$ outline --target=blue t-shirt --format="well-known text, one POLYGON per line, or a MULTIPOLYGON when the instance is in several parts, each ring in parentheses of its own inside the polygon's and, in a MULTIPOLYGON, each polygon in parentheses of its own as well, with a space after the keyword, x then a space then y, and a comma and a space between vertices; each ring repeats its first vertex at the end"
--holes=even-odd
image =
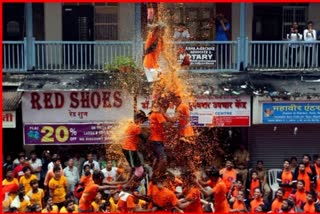
MULTIPOLYGON (((216 31, 216 35, 215 40, 218 41, 228 41, 227 33, 226 30, 225 32, 221 24, 220 23, 217 27, 216 31)), ((229 23, 225 23, 225 26, 228 32, 229 28, 230 30, 230 25, 229 23)))

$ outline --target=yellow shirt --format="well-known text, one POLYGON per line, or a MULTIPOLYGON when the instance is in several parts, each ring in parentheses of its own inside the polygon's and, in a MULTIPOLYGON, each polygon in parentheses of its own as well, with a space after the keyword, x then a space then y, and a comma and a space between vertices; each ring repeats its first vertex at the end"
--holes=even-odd
MULTIPOLYGON (((10 185, 13 184, 17 184, 19 187, 19 183, 17 179, 15 178, 14 177, 12 181, 7 181, 9 180, 5 179, 2 181, 2 186, 10 185)), ((9 195, 12 200, 16 197, 16 193, 9 193, 9 195)))
POLYGON ((58 213, 59 211, 58 206, 54 205, 53 204, 52 209, 50 212, 48 212, 47 208, 43 209, 42 212, 43 213, 58 213))
POLYGON ((36 175, 32 174, 29 178, 26 178, 24 175, 20 177, 19 182, 21 184, 25 187, 25 192, 28 193, 32 188, 30 184, 30 181, 34 179, 37 179, 36 175))
MULTIPOLYGON (((60 213, 68 213, 68 212, 65 206, 64 206, 60 209, 60 213)), ((74 211, 71 213, 78 213, 78 205, 74 204, 74 211)))
POLYGON ((31 189, 27 194, 27 195, 30 199, 30 201, 31 205, 38 204, 40 205, 41 209, 43 208, 42 201, 42 200, 44 197, 44 193, 43 189, 39 188, 38 187, 38 191, 37 193, 33 193, 31 189))
POLYGON ((146 201, 139 199, 137 206, 140 208, 144 208, 147 203, 146 201))
POLYGON ((12 201, 12 199, 8 194, 7 192, 2 202, 2 211, 5 212, 9 211, 10 205, 12 201))
POLYGON ((106 200, 102 200, 99 204, 94 201, 91 203, 91 204, 93 208, 93 212, 99 212, 99 209, 100 205, 101 205, 106 202, 104 201, 106 200))
POLYGON ((52 192, 53 193, 52 195, 53 203, 60 203, 65 201, 66 191, 67 181, 65 177, 63 176, 61 176, 59 180, 57 180, 54 178, 52 178, 49 182, 49 188, 52 192))
POLYGON ((119 211, 117 209, 117 204, 115 203, 113 198, 112 197, 109 199, 110 205, 110 213, 114 213, 119 211))
POLYGON ((14 177, 12 181, 9 181, 6 179, 3 180, 2 183, 3 186, 8 185, 15 183, 18 185, 19 185, 19 183, 17 179, 15 178, 14 177))

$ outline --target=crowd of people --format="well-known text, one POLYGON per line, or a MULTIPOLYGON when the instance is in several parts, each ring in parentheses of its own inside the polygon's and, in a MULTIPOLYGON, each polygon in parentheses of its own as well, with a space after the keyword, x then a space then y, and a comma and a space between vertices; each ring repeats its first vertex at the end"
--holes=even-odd
MULTIPOLYGON (((311 157, 306 154, 302 156, 301 162, 295 157, 284 160, 282 170, 278 175, 279 188, 276 192, 274 198, 268 182, 268 171, 264 166, 262 160, 258 161, 253 167, 249 168, 250 159, 248 151, 242 146, 233 154, 233 159, 227 160, 223 168, 211 167, 201 168, 194 171, 189 166, 177 169, 169 169, 159 163, 150 165, 143 162, 136 150, 126 146, 123 151, 126 158, 129 162, 99 159, 89 151, 86 160, 76 154, 62 164, 60 154, 52 154, 48 151, 44 151, 42 158, 38 158, 36 152, 31 152, 28 159, 24 152, 19 153, 17 159, 8 158, 4 163, 3 167, 5 174, 2 184, 3 201, 2 202, 3 212, 32 212, 53 213, 102 212, 155 212, 159 211, 200 213, 205 212, 271 212, 286 213, 301 212, 314 213, 320 211, 320 157, 311 157)), ((135 118, 137 123, 144 119, 143 114, 139 113, 135 118)), ((165 153, 161 151, 157 157, 163 160, 165 153)), ((159 150, 161 145, 154 145, 159 150)))

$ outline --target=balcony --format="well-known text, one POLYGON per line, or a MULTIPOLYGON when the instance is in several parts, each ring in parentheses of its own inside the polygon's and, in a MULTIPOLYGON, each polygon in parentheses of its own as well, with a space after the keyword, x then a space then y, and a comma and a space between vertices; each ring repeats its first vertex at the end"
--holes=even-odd
MULTIPOLYGON (((319 71, 320 55, 320 41, 312 42, 304 42, 304 41, 293 43, 289 41, 250 41, 246 40, 245 47, 241 49, 239 40, 234 41, 221 42, 215 41, 200 41, 178 42, 174 43, 178 55, 178 50, 182 48, 192 50, 195 54, 193 57, 196 63, 191 62, 190 71, 200 73, 227 72, 237 72, 241 69, 251 71, 285 71, 289 72, 300 71, 319 71), (202 57, 207 54, 211 54, 213 58, 202 57), (242 53, 244 56, 244 61, 240 62, 242 53), (244 53, 240 52, 244 49, 244 53)), ((104 71, 104 65, 110 63, 116 56, 133 56, 136 61, 141 65, 142 59, 143 42, 139 43, 134 41, 101 41, 86 42, 64 41, 32 41, 32 47, 31 56, 27 55, 26 49, 27 45, 26 40, 22 41, 3 41, 3 72, 23 72, 28 70, 27 65, 28 57, 31 57, 32 69, 36 71, 67 71, 71 70, 94 71, 104 71)))

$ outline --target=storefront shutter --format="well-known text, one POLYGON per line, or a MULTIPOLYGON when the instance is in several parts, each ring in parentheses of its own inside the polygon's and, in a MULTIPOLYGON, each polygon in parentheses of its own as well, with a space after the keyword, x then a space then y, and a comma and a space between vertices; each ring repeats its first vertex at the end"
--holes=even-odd
POLYGON ((248 129, 249 134, 248 138, 249 144, 249 149, 251 156, 251 167, 255 167, 257 160, 263 160, 265 165, 267 169, 274 168, 282 168, 284 158, 290 159, 293 155, 297 157, 299 163, 302 159, 303 154, 309 154, 311 157, 316 154, 320 154, 320 124, 311 124, 309 125, 254 125, 248 129), (296 135, 293 133, 296 126, 298 129, 296 135))

